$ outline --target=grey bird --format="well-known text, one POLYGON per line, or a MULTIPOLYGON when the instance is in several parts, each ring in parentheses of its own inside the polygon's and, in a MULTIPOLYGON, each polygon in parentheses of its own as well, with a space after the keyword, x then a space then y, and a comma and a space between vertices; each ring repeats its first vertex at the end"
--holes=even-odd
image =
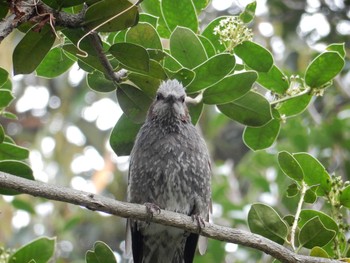
MULTIPOLYGON (((184 88, 177 80, 168 80, 161 83, 155 99, 149 108, 147 117, 137 136, 134 146, 131 152, 128 182, 128 201, 132 203, 145 204, 152 213, 159 208, 184 214, 196 218, 200 227, 200 221, 208 221, 211 199, 211 173, 209 153, 204 141, 192 123, 185 101, 186 95, 184 88)), ((196 234, 172 227, 129 219, 127 223, 127 230, 126 247, 132 250, 134 263, 192 263, 195 254, 197 243, 201 254, 206 251, 206 239, 196 234)))

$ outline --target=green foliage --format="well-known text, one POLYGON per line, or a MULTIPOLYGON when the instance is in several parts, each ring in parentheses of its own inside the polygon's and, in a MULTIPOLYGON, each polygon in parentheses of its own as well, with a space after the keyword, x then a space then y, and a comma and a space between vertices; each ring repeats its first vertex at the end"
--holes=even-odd
POLYGON ((95 242, 93 250, 88 250, 86 254, 86 263, 117 263, 116 259, 111 249, 108 245, 101 241, 96 241, 98 242, 95 242))
MULTIPOLYGON (((308 132, 318 130, 310 124, 305 129, 298 118, 318 96, 336 91, 327 88, 331 86, 335 77, 342 71, 346 64, 345 43, 336 43, 328 46, 312 60, 308 58, 304 67, 293 73, 282 65, 277 65, 271 51, 254 41, 250 24, 254 19, 257 2, 250 3, 239 15, 216 17, 204 27, 200 22, 201 11, 208 5, 208 0, 145 0, 138 7, 125 0, 87 0, 87 9, 81 25, 75 28, 57 27, 48 23, 28 24, 24 28, 30 27, 13 52, 14 74, 28 74, 35 71, 39 77, 56 78, 69 70, 75 62, 86 74, 86 82, 92 90, 105 93, 114 92, 123 113, 110 133, 109 142, 117 156, 129 155, 136 136, 144 120, 160 83, 166 79, 177 79, 183 83, 187 95, 197 100, 197 104, 190 104, 189 109, 193 124, 209 121, 201 119, 202 113, 208 113, 213 105, 221 112, 213 124, 207 125, 207 135, 215 134, 214 129, 229 118, 243 126, 243 142, 255 153, 242 160, 249 165, 237 168, 242 177, 254 182, 254 189, 268 193, 271 182, 261 176, 260 172, 279 166, 275 183, 283 185, 287 182, 278 211, 289 211, 283 217, 271 206, 260 203, 252 204, 247 219, 250 230, 280 244, 289 245, 297 254, 301 248, 309 249, 311 256, 340 258, 348 256, 349 246, 345 239, 349 227, 343 217, 350 208, 350 187, 348 182, 328 172, 320 161, 306 151, 316 150, 309 146, 313 140, 319 140, 318 148, 328 148, 330 143, 321 135, 326 132, 341 144, 348 143, 349 134, 340 137, 340 128, 348 132, 350 123, 341 124, 338 117, 319 128, 320 138, 307 138, 308 132), (117 83, 100 59, 101 55, 89 36, 92 31, 99 32, 104 54, 114 70, 126 69, 128 74, 117 83), (326 205, 327 212, 304 208, 318 202, 326 205), (56 36, 60 36, 60 44, 54 46, 56 36), (267 153, 261 150, 268 149, 267 153)), ((29 151, 17 145, 6 133, 5 126, 0 125, 0 171, 34 180, 32 169, 24 162, 29 157, 29 151)), ((47 262, 54 253, 55 239, 39 238, 10 255, 9 262, 47 262)), ((213 177, 213 199, 224 207, 224 217, 231 219, 230 213, 238 208, 228 197, 236 194, 227 193, 229 183, 227 177, 218 179, 213 177)), ((14 98, 8 72, 0 67, 0 114, 2 118, 16 118, 7 110, 14 98)), ((86 262, 116 262, 113 252, 105 243, 98 241, 86 254, 86 262)), ((59 11, 77 13, 83 6, 83 0, 43 0, 46 4, 59 11)), ((214 250, 209 256, 216 260, 224 260, 223 246, 214 242, 209 244, 209 248, 214 250)), ((33 207, 27 202, 20 199, 13 199, 12 204, 15 208, 34 213, 33 207)), ((9 7, 4 1, 0 1, 0 19, 6 16, 9 7)), ((66 224, 67 229, 72 229, 80 220, 75 217, 66 224)), ((0 193, 4 195, 16 195, 17 191, 1 188, 0 193)))
POLYGON ((10 256, 8 263, 26 262, 47 263, 51 258, 54 254, 55 249, 56 239, 54 238, 41 237, 29 243, 18 249, 15 253, 10 256))

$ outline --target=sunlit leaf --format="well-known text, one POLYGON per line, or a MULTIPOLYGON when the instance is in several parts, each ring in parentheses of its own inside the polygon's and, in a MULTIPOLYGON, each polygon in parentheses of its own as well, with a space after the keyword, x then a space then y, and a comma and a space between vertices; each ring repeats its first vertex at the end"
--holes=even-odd
POLYGON ((206 61, 207 59, 207 55, 204 47, 198 37, 194 32, 187 28, 183 27, 177 27, 171 35, 170 38, 170 52, 173 57, 183 66, 191 69, 206 61))
POLYGON ((280 151, 278 155, 278 160, 280 168, 281 168, 285 175, 289 177, 294 180, 299 181, 303 180, 304 176, 303 171, 297 160, 293 157, 294 156, 286 151, 280 151))
POLYGON ((117 123, 113 129, 110 138, 110 144, 113 150, 118 156, 122 156, 129 155, 134 144, 135 139, 138 132, 141 126, 141 124, 137 124, 128 119, 124 113, 119 119, 117 123))
POLYGON ((279 244, 283 244, 286 238, 288 233, 288 229, 286 224, 272 207, 262 204, 253 204, 250 209, 248 215, 248 224, 251 232, 261 235, 279 244))
POLYGON ((63 52, 62 48, 56 47, 51 50, 48 53, 37 68, 35 73, 39 76, 49 78, 54 78, 62 74, 68 70, 74 63, 75 61, 71 59, 63 52))
POLYGON ((185 27, 197 33, 198 27, 198 21, 196 11, 194 6, 192 0, 183 0, 179 1, 167 0, 161 0, 161 10, 164 21, 165 20, 166 24, 170 31, 172 31, 178 26, 185 27))
POLYGON ((128 43, 117 43, 113 45, 112 45, 109 50, 114 57, 121 63, 131 69, 137 72, 148 72, 149 70, 149 56, 146 50, 146 49, 139 45, 128 43))
POLYGON ((236 46, 234 50, 236 55, 238 55, 244 62, 247 65, 251 68, 258 71, 259 72, 267 72, 272 68, 273 64, 273 58, 271 53, 266 49, 260 45, 254 42, 249 41, 245 41, 241 44, 236 46))
POLYGON ((271 146, 275 141, 279 133, 280 129, 280 121, 276 119, 272 119, 272 120, 265 124, 265 125, 258 127, 251 127, 247 126, 244 131, 243 135, 243 139, 246 145, 251 149, 255 151, 265 149, 271 146))
POLYGON ((207 88, 221 80, 228 74, 232 71, 235 65, 235 60, 233 56, 224 52, 223 54, 219 54, 214 56, 210 58, 206 61, 192 70, 195 72, 195 77, 186 90, 189 93, 191 93, 207 88))
POLYGON ((125 41, 131 43, 139 45, 147 49, 155 49, 162 50, 162 46, 160 38, 157 32, 153 26, 147 23, 138 23, 137 25, 133 27, 128 30, 125 36, 125 41))
POLYGON ((307 85, 313 88, 321 88, 327 83, 333 79, 336 75, 340 73, 345 63, 343 59, 338 52, 333 51, 329 51, 321 54, 314 59, 309 65, 306 71, 305 76, 305 81, 307 85))
POLYGON ((257 82, 261 85, 267 89, 268 89, 279 94, 284 94, 288 88, 289 86, 288 80, 287 78, 282 72, 279 68, 274 65, 273 65, 271 69, 267 72, 259 72, 258 74, 259 76, 257 82))
POLYGON ((95 242, 93 250, 88 250, 85 256, 86 262, 87 263, 117 263, 116 258, 113 252, 109 246, 105 243, 101 241, 96 241, 98 242, 95 242))
POLYGON ((131 120, 136 123, 143 123, 145 119, 148 109, 152 101, 144 92, 131 85, 127 84, 121 84, 117 91, 117 96, 119 104, 123 111, 128 117, 131 120))
POLYGON ((14 98, 14 96, 13 96, 11 91, 6 89, 0 89, 0 108, 2 108, 6 107, 11 103, 14 98))
POLYGON ((203 96, 203 102, 207 104, 222 104, 227 103, 239 98, 248 92, 257 78, 256 72, 252 71, 244 72, 228 76, 224 78, 220 81, 215 84, 204 91, 203 96))
POLYGON ((319 218, 320 217, 315 217, 306 222, 300 230, 299 237, 299 241, 300 245, 306 248, 310 249, 316 246, 323 246, 330 242, 334 237, 336 232, 332 230, 327 229, 322 223, 319 218))
POLYGON ((254 19, 256 7, 257 4, 256 1, 252 1, 254 2, 249 3, 246 7, 244 11, 240 14, 240 18, 244 23, 248 23, 252 21, 254 19))
POLYGON ((293 154, 293 156, 297 161, 301 167, 303 171, 304 175, 304 180, 308 186, 319 185, 319 187, 316 192, 317 194, 322 196, 329 192, 331 188, 330 180, 330 176, 323 165, 316 159, 314 157, 307 153, 297 153, 293 154))
POLYGON ((96 70, 91 73, 87 74, 87 83, 90 88, 98 92, 110 92, 116 89, 117 87, 117 85, 112 81, 108 79, 107 79, 105 75, 99 71, 96 71, 96 70))
POLYGON ((49 25, 46 25, 38 32, 32 30, 28 31, 24 37, 20 41, 15 48, 13 52, 13 60, 14 74, 28 74, 33 72, 41 62, 44 58, 51 48, 55 40, 55 35, 49 25))
POLYGON ((49 261, 54 254, 55 249, 56 239, 55 238, 41 237, 25 245, 19 249, 13 254, 11 256, 8 262, 11 263, 26 262, 45 263, 49 262, 49 261))
POLYGON ((239 122, 245 125, 250 126, 257 127, 262 126, 269 122, 272 118, 270 106, 269 102, 262 96, 259 94, 251 91, 242 97, 232 102, 225 104, 217 105, 218 109, 224 114, 230 118, 239 122))
POLYGON ((86 11, 84 19, 84 25, 88 28, 98 32, 111 32, 123 30, 136 24, 138 20, 138 11, 137 6, 133 6, 129 1, 123 0, 102 0, 90 6, 86 11))

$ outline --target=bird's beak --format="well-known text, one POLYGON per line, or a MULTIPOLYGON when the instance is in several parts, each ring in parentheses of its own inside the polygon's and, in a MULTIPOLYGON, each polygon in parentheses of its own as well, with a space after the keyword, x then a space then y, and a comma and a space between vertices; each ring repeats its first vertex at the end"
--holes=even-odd
POLYGON ((166 97, 165 101, 170 104, 173 104, 176 100, 176 98, 172 95, 170 95, 166 97))

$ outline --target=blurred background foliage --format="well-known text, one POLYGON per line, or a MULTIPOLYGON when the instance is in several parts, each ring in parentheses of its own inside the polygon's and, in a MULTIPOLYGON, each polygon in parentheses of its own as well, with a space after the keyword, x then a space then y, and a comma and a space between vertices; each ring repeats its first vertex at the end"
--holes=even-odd
MULTIPOLYGON (((30 149, 29 163, 37 180, 87 191, 91 191, 120 200, 126 200, 128 158, 115 156, 108 143, 111 130, 122 113, 119 107, 114 93, 98 93, 88 88, 83 71, 75 65, 70 71, 54 79, 46 79, 31 75, 18 75, 13 78, 13 82, 16 99, 8 110, 19 116, 18 120, 0 119, 7 133, 17 144, 30 149)), ((243 126, 218 113, 215 107, 206 106, 199 124, 210 150, 213 161, 213 220, 216 224, 247 229, 246 219, 250 204, 257 202, 269 204, 284 214, 293 214, 299 197, 286 198, 286 189, 291 182, 279 169, 276 154, 282 150, 293 152, 309 152, 321 161, 328 171, 349 180, 350 172, 350 66, 348 61, 343 70, 323 96, 314 100, 303 114, 287 120, 282 126, 277 142, 267 150, 253 152, 244 145, 242 138, 243 126)), ((92 247, 96 240, 103 240, 114 250, 120 262, 124 262, 122 258, 124 241, 125 219, 87 210, 73 205, 49 201, 24 195, 12 197, 0 196, 0 247, 15 248, 40 236, 58 236, 56 262, 83 262, 85 252, 92 247)), ((293 74, 304 71, 309 62, 330 43, 345 42, 348 55, 350 46, 350 1, 346 0, 257 0, 256 17, 251 25, 255 41, 271 50, 277 65, 286 72, 293 74)), ((255 251, 211 239, 205 256, 197 256, 194 262, 271 262, 272 258, 255 251)), ((218 16, 239 14, 244 8, 248 1, 232 0, 213 0, 201 16, 202 27, 218 16)), ((0 45, 0 66, 12 72, 11 52, 19 38, 13 34, 0 45)), ((315 203, 312 208, 322 207, 322 203, 315 203)))

